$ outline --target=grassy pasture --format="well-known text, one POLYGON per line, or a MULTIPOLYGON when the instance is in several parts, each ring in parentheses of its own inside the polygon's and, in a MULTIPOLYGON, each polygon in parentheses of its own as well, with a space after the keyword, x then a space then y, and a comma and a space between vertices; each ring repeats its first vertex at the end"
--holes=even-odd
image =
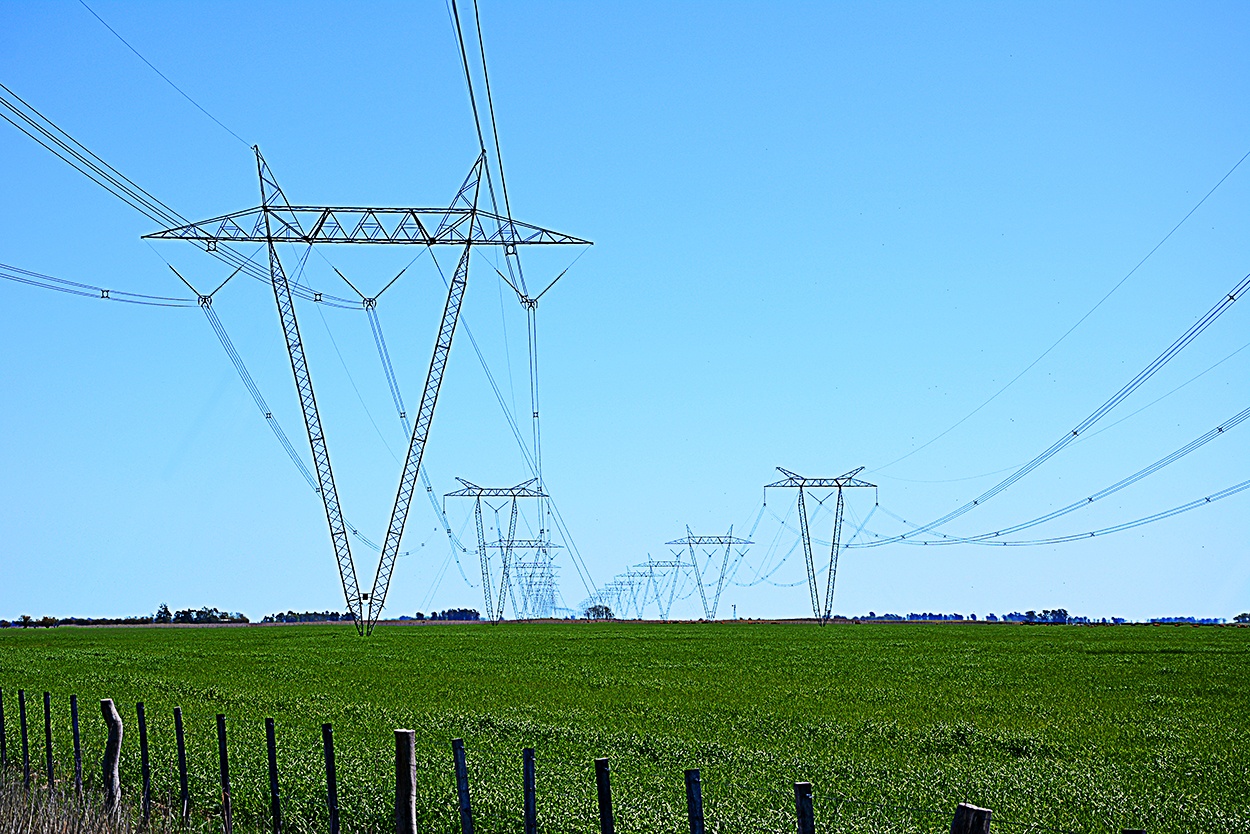
POLYGON ((42 761, 42 690, 53 692, 56 757, 62 774, 72 761, 67 708, 70 693, 79 695, 88 775, 96 781, 104 734, 97 700, 114 697, 128 725, 122 754, 125 791, 133 798, 139 783, 135 701, 147 703, 156 796, 176 794, 172 707, 181 706, 186 717, 195 808, 208 831, 217 793, 215 713, 228 714, 236 822, 257 831, 267 816, 263 718, 276 718, 285 813, 302 830, 324 830, 320 723, 333 722, 346 830, 387 830, 393 799, 393 728, 417 729, 423 832, 458 832, 450 739, 465 738, 478 829, 485 833, 521 831, 520 752, 525 745, 537 748, 540 824, 546 832, 590 832, 596 827, 592 758, 610 756, 619 832, 680 832, 684 826, 683 768, 701 768, 709 829, 727 832, 792 832, 793 781, 814 782, 818 827, 825 831, 924 832, 949 830, 949 812, 963 799, 995 809, 995 821, 1028 823, 1071 831, 1102 832, 1128 827, 1180 834, 1250 832, 1250 629, 1147 627, 1030 627, 929 624, 835 625, 735 623, 709 624, 456 624, 384 628, 366 642, 342 626, 215 628, 0 630, 0 663, 10 760, 18 750, 16 688, 26 688, 32 723, 32 765, 42 761))

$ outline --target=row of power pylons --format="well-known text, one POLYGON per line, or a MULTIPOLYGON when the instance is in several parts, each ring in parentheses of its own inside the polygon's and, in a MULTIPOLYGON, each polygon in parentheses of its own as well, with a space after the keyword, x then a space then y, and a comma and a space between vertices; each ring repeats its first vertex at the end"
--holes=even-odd
MULTIPOLYGON (((753 541, 734 537, 732 525, 726 535, 696 535, 687 527, 685 537, 667 542, 671 558, 655 559, 649 553, 647 560, 631 566, 587 598, 580 607, 585 611, 625 619, 649 619, 670 620, 674 602, 697 594, 705 620, 715 620, 725 587, 733 581, 753 541)), ((813 615, 822 624, 831 619, 846 502, 843 490, 877 487, 856 477, 862 471, 862 467, 834 478, 808 478, 778 467, 784 478, 766 485, 764 489, 795 489, 799 530, 813 615), (809 502, 813 500, 822 506, 832 500, 833 527, 827 567, 818 557, 814 548, 809 502), (822 595, 820 581, 823 572, 825 581, 822 595)))

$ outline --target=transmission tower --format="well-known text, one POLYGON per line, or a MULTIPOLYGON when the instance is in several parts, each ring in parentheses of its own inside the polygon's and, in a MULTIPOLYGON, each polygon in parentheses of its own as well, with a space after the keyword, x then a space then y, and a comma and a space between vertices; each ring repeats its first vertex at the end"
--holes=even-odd
POLYGON ((517 539, 516 530, 520 498, 540 500, 546 497, 536 477, 511 487, 497 488, 483 487, 457 477, 463 488, 447 494, 443 498, 466 497, 475 499, 474 510, 484 598, 488 620, 502 621, 506 598, 511 595, 514 617, 518 619, 528 619, 530 603, 537 601, 537 595, 544 592, 537 586, 542 584, 541 564, 533 564, 546 556, 551 545, 544 539, 517 539), (510 515, 506 537, 498 523, 495 528, 501 532, 497 542, 486 542, 482 509, 485 498, 503 498, 510 502, 510 515), (525 591, 522 595, 522 601, 518 603, 510 571, 513 566, 514 554, 526 550, 538 551, 540 559, 527 562, 525 591), (492 598, 491 551, 499 551, 501 570, 497 600, 492 598))
MULTIPOLYGON (((290 205, 258 148, 254 147, 261 194, 260 206, 146 235, 152 239, 193 241, 211 253, 222 243, 261 243, 268 249, 270 278, 299 399, 347 606, 361 636, 371 633, 382 613, 397 557, 467 283, 471 251, 474 246, 497 246, 512 254, 519 245, 587 245, 590 242, 479 209, 479 191, 486 172, 486 154, 483 149, 453 200, 446 208, 316 206, 290 205), (423 392, 375 575, 367 593, 360 585, 339 500, 290 285, 276 248, 278 243, 313 245, 336 244, 377 244, 461 247, 461 255, 451 280, 423 392)), ((367 310, 377 299, 364 299, 367 310)))
POLYGON ((806 478, 783 468, 776 467, 786 478, 765 486, 765 491, 769 488, 796 488, 798 492, 798 513, 800 521, 800 534, 803 546, 813 613, 821 625, 831 618, 844 506, 843 490, 850 488, 878 488, 874 485, 855 478, 864 468, 860 467, 835 478, 806 478), (835 514, 826 592, 823 607, 820 599, 805 496, 808 489, 836 490, 835 514))
MULTIPOLYGON (((687 537, 667 542, 669 546, 677 545, 687 548, 690 560, 690 567, 693 572, 705 614, 705 620, 714 620, 726 578, 729 572, 729 562, 736 546, 739 559, 745 554, 745 549, 754 543, 750 541, 733 537, 731 524, 727 535, 695 536, 687 525, 687 537), (713 556, 720 553, 720 548, 724 549, 714 595, 709 603, 705 578, 699 566, 699 555, 707 556, 709 568, 713 556)), ((673 551, 674 555, 680 557, 682 551, 673 551)))

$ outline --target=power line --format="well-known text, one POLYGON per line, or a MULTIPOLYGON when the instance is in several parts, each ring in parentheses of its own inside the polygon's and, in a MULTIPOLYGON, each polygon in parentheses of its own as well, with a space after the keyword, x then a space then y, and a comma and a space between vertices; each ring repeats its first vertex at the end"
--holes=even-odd
POLYGON ((928 441, 887 463, 872 470, 875 474, 900 462, 923 450, 953 431, 996 399, 1040 362, 1065 340, 1098 309, 1134 274, 1143 266, 1150 257, 1170 239, 1173 235, 1241 165, 1250 155, 1248 150, 1220 179, 1152 249, 1107 292, 1103 297, 1041 354, 1013 378, 987 399, 955 423, 928 441))
MULTIPOLYGON (((1155 399, 1115 421, 1093 432, 1086 434, 1075 442, 1082 443, 1119 425, 1180 391, 1250 347, 1250 341, 1225 356, 1202 371, 1155 399)), ((1024 464, 1018 463, 992 471, 965 477, 942 479, 911 479, 885 475, 880 475, 888 480, 910 483, 932 484, 943 483, 954 483, 982 478, 1010 471, 1024 464)))
POLYGON ((1247 408, 1202 435, 1145 467, 1113 484, 1068 505, 1030 520, 1009 526, 996 531, 970 536, 953 536, 937 533, 938 540, 925 540, 923 544, 979 544, 994 543, 1003 536, 1012 534, 1050 521, 1075 511, 1089 507, 1096 502, 1143 480, 1218 438, 1226 436, 1230 431, 1250 418, 1250 408, 1247 408))
POLYGON ((909 532, 872 542, 866 542, 863 546, 878 546, 902 541, 944 525, 980 506, 1012 486, 1073 442, 1149 379, 1195 339, 1250 289, 1250 275, 1247 275, 1213 307, 1109 399, 1083 420, 1035 458, 977 497, 943 516, 909 532))
POLYGON ((171 80, 136 49, 83 0, 79 0, 80 4, 120 41, 161 78, 188 101, 206 116, 240 142, 250 149, 250 144, 214 116, 171 80))
POLYGON ((196 300, 189 298, 167 297, 126 292, 58 278, 0 263, 0 278, 28 285, 83 297, 149 306, 183 308, 196 306, 196 300))

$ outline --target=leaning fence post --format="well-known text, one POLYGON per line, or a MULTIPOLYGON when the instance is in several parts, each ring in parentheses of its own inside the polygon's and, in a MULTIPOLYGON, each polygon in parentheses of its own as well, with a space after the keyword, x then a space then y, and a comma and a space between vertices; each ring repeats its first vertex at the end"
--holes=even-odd
POLYGON ((524 834, 537 834, 536 791, 535 752, 533 748, 523 748, 523 785, 524 807, 524 834))
POLYGON ((270 808, 273 834, 281 834, 282 826, 277 764, 275 723, 273 718, 265 718, 267 755, 269 776, 270 808))
POLYGON ((226 728, 226 715, 217 713, 216 719, 220 769, 220 779, 222 795, 222 822, 224 834, 232 834, 232 808, 230 788, 226 728))
POLYGON ((416 809, 416 775, 415 730, 397 729, 394 731, 396 756, 395 829, 397 834, 417 834, 416 809))
POLYGON ((686 769, 685 774, 685 781, 688 817, 690 834, 704 834, 704 821, 700 774, 699 769, 686 769))
POLYGON ((31 782, 27 720, 25 700, 25 693, 23 689, 18 689, 20 731, 23 757, 23 786, 25 790, 29 790, 31 782))
POLYGON ((462 739, 457 738, 452 741, 457 787, 459 811, 462 834, 473 834, 473 823, 470 799, 466 757, 462 739))
POLYGON ((181 808, 181 821, 185 825, 189 818, 189 791, 184 729, 182 711, 180 707, 174 707, 174 716, 180 791, 179 796, 181 808))
POLYGON ((103 762, 104 808, 107 815, 114 816, 121 812, 121 792, 119 766, 123 728, 121 717, 111 699, 102 699, 101 704, 102 715, 107 725, 107 738, 103 762))
POLYGON ((614 834, 614 821, 612 807, 609 760, 605 758, 596 758, 595 763, 597 794, 601 834, 614 834))
POLYGON ((51 695, 46 690, 43 694, 44 707, 45 763, 48 786, 48 790, 52 791, 54 787, 54 775, 51 718, 51 695))
POLYGON ((812 784, 808 782, 797 782, 794 786, 797 827, 798 834, 815 834, 813 798, 813 791, 812 784))
POLYGON ((339 834, 339 811, 332 728, 331 724, 327 723, 322 725, 324 755, 325 759, 327 790, 327 804, 329 812, 330 823, 329 834, 339 834))
POLYGON ((76 796, 81 797, 83 785, 82 772, 82 758, 77 699, 77 695, 70 695, 70 701, 71 719, 73 742, 74 766, 74 784, 76 796))
POLYGON ((150 764, 145 710, 143 702, 138 702, 136 706, 140 743, 142 790, 142 815, 144 828, 150 823, 151 802, 151 783, 150 764))
POLYGON ((951 834, 989 834, 992 811, 988 809, 982 808, 966 803, 961 803, 957 806, 951 828, 951 834))

